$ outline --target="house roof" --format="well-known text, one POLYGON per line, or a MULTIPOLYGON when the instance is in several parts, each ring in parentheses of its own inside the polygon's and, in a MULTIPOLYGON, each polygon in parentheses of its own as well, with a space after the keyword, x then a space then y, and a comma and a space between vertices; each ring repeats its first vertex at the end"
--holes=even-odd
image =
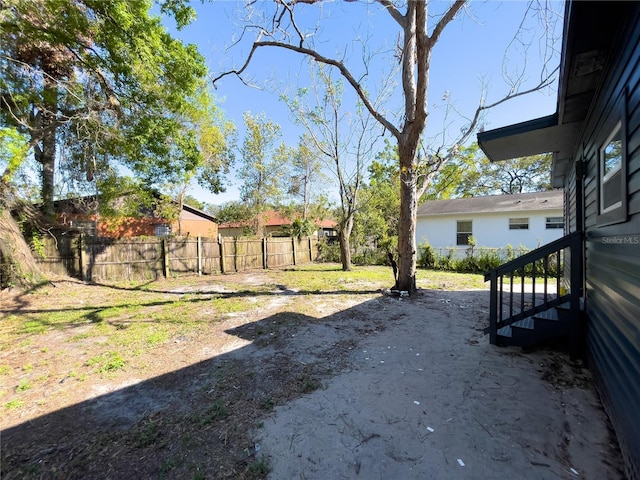
POLYGON ((572 0, 566 3, 562 51, 561 55, 557 110, 553 115, 479 133, 477 137, 479 145, 491 161, 497 161, 543 153, 553 152, 552 173, 552 185, 556 187, 562 186, 582 131, 583 124, 605 69, 618 38, 620 19, 631 18, 629 14, 634 2, 588 2, 572 0))
MULTIPOLYGON (((95 195, 91 195, 89 196, 68 198, 54 201, 55 210, 60 213, 75 214, 92 214, 98 211, 99 197, 95 195)), ((193 214, 212 222, 216 222, 215 217, 203 211, 185 204, 182 205, 182 210, 193 214)), ((154 213, 150 209, 141 207, 139 212, 149 217, 155 217, 154 213)))
POLYGON ((215 223, 217 222, 216 218, 212 215, 208 213, 194 207, 192 207, 186 204, 182 204, 182 209, 187 212, 189 212, 202 218, 215 223))
POLYGON ((493 213, 504 212, 524 212, 542 210, 563 210, 563 191, 557 190, 540 192, 505 195, 485 196, 444 200, 427 201, 418 207, 417 216, 449 215, 454 214, 493 213))

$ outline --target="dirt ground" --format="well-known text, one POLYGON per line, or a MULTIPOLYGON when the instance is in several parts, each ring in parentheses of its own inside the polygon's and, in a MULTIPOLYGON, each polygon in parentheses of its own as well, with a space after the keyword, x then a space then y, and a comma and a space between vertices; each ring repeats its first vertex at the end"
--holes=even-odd
MULTIPOLYGON (((119 478, 424 479, 623 479, 620 454, 587 369, 569 360, 564 351, 545 348, 533 351, 492 347, 482 332, 487 323, 488 295, 486 291, 421 290, 409 298, 398 298, 363 286, 361 294, 333 292, 299 292, 281 284, 273 293, 246 302, 259 302, 260 308, 229 315, 208 329, 188 336, 171 338, 145 357, 146 368, 113 377, 94 377, 68 388, 68 377, 50 376, 52 381, 28 394, 35 396, 25 409, 3 409, 1 422, 1 479, 28 478, 119 478)), ((31 354, 54 351, 72 332, 56 330, 39 336, 37 347, 6 346, 0 352, 0 363, 13 369, 0 378, 7 390, 20 383, 20 371, 31 354)), ((5 294, 1 299, 2 312, 45 308, 54 298, 37 297, 17 299, 5 294)), ((225 277, 228 282, 264 283, 265 272, 225 277)), ((72 282, 61 282, 57 291, 63 295, 65 289, 89 288, 72 282)), ((209 284, 210 291, 226 291, 219 278, 209 284)), ((201 282, 197 291, 207 292, 207 285, 201 282)))

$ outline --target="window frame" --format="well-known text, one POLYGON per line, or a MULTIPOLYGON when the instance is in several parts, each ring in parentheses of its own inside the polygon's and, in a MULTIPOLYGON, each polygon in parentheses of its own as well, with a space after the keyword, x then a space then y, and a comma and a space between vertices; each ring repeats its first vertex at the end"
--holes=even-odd
POLYGON ((469 246, 469 237, 473 236, 473 220, 469 219, 470 220, 456 220, 456 246, 469 246), (470 227, 469 232, 464 231, 460 231, 460 223, 469 223, 470 227), (461 243, 461 239, 460 235, 465 235, 464 239, 461 243))
POLYGON ((509 230, 529 230, 530 222, 530 217, 514 217, 508 219, 508 224, 509 230), (521 221, 516 223, 516 220, 521 221))
POLYGON ((156 237, 162 237, 171 236, 172 234, 172 226, 169 224, 164 223, 162 224, 156 224, 155 226, 154 233, 156 237), (162 228, 162 232, 160 231, 162 228))
POLYGON ((560 229, 564 229, 564 225, 565 221, 564 217, 560 216, 553 216, 549 217, 545 217, 545 230, 560 229), (560 219, 560 221, 553 221, 553 219, 560 219))
POLYGON ((70 222, 70 226, 80 231, 89 236, 97 236, 97 222, 94 220, 81 220, 77 219, 70 222))
POLYGON ((601 145, 598 152, 599 170, 599 185, 600 189, 599 204, 599 211, 603 214, 617 209, 622 206, 622 192, 620 188, 616 188, 615 182, 621 183, 622 167, 624 159, 622 132, 622 122, 620 119, 615 125, 608 136, 606 141, 601 145), (606 152, 608 147, 616 141, 620 141, 620 162, 613 170, 606 172, 607 155, 606 152), (605 201, 606 195, 602 193, 609 188, 611 188, 619 193, 620 198, 617 202, 605 207, 605 201))
POLYGON ((601 127, 601 134, 596 145, 597 149, 596 156, 597 203, 598 213, 596 219, 596 225, 601 226, 625 222, 627 218, 627 145, 626 92, 623 92, 614 103, 601 127), (619 168, 609 172, 605 172, 606 149, 619 134, 621 144, 621 159, 619 168), (604 206, 605 192, 610 188, 620 192, 620 200, 606 207, 604 206))

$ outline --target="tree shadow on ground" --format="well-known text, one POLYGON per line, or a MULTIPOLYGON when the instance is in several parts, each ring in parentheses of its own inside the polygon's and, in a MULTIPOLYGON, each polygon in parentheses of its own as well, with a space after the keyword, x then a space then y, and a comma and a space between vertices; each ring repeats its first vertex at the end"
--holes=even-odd
POLYGON ((383 321, 364 317, 358 313, 359 306, 320 319, 296 313, 284 312, 232 329, 226 333, 250 341, 245 346, 169 373, 139 382, 132 378, 122 382, 127 386, 4 430, 1 440, 2 459, 0 477, 4 479, 45 478, 260 478, 264 476, 265 464, 252 444, 251 433, 272 408, 321 387, 325 380, 343 368, 348 361, 348 352, 359 333, 384 328, 383 321), (338 332, 338 340, 326 345, 308 331, 300 334, 302 326, 319 323, 338 332))
MULTIPOLYGON (((273 408, 325 387, 335 374, 359 369, 353 358, 360 342, 391 329, 408 315, 405 302, 417 302, 413 320, 423 323, 431 321, 435 311, 447 313, 441 321, 448 337, 431 340, 441 351, 445 343, 455 339, 459 349, 482 349, 481 356, 491 346, 478 344, 486 318, 485 292, 449 292, 424 290, 406 300, 383 296, 320 318, 287 311, 229 329, 225 333, 246 341, 243 346, 160 376, 140 381, 134 378, 135 372, 126 375, 118 389, 6 429, 1 438, 1 475, 2 480, 32 478, 75 479, 138 478, 265 478, 269 465, 254 442, 256 432, 273 408)), ((510 349, 491 353, 486 362, 498 367, 503 364, 510 368, 519 354, 510 349)), ((445 348, 440 358, 456 359, 461 352, 451 353, 445 348)), ((477 382, 479 367, 473 365, 473 382, 477 382)), ((398 437, 395 441, 400 446, 404 440, 398 437)), ((413 323, 402 322, 405 329, 413 323)), ((419 343, 428 341, 414 336, 419 343)))

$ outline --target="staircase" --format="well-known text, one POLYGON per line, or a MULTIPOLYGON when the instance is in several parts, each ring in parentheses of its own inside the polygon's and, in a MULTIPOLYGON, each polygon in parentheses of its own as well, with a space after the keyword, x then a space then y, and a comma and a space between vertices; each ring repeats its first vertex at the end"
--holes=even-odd
POLYGON ((582 235, 578 232, 574 232, 489 271, 485 276, 485 281, 490 281, 490 326, 484 330, 490 335, 490 343, 495 345, 531 347, 559 337, 568 337, 571 357, 579 357, 582 341, 582 303, 582 235))

